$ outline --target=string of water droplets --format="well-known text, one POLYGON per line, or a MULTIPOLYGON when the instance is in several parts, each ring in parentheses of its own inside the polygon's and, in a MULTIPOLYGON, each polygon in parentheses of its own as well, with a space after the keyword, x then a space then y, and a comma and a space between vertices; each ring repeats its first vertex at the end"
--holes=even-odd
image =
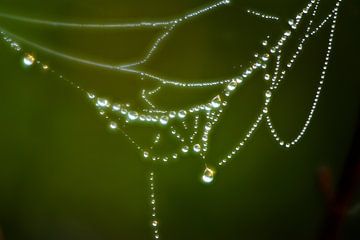
MULTIPOLYGON (((23 55, 23 63, 27 66, 39 66, 42 70, 52 73, 58 78, 66 81, 86 95, 96 108, 101 116, 108 121, 109 128, 124 135, 141 153, 144 158, 152 161, 165 163, 191 151, 201 157, 204 161, 205 166, 202 179, 206 183, 210 183, 214 180, 215 169, 208 166, 206 161, 208 149, 209 136, 221 117, 228 101, 238 88, 243 85, 256 71, 265 71, 264 80, 269 83, 269 88, 265 90, 263 107, 245 135, 217 165, 222 166, 234 158, 239 151, 254 134, 256 130, 264 120, 272 136, 279 145, 288 148, 292 147, 301 140, 310 124, 317 106, 326 75, 326 71, 329 63, 338 12, 341 0, 337 1, 335 6, 327 16, 318 25, 314 26, 314 19, 317 14, 320 0, 311 0, 294 18, 288 21, 290 29, 285 31, 274 45, 269 46, 269 38, 263 39, 262 44, 267 50, 261 54, 255 54, 254 58, 244 70, 239 75, 228 79, 211 82, 196 82, 186 83, 165 79, 152 74, 135 69, 134 67, 147 62, 165 39, 180 23, 230 2, 225 0, 187 14, 182 17, 167 21, 117 24, 85 24, 57 22, 20 17, 0 13, 0 17, 28 23, 39 24, 61 27, 80 28, 157 28, 164 29, 151 48, 140 61, 117 66, 105 64, 72 56, 47 48, 9 32, 0 27, 2 37, 13 49, 23 55), (298 57, 302 52, 309 39, 314 38, 321 29, 331 21, 331 26, 327 49, 318 87, 307 119, 300 133, 292 140, 286 141, 279 137, 276 129, 271 121, 270 112, 270 103, 280 83, 285 79, 286 75, 292 68, 298 57), (141 110, 135 110, 130 104, 113 102, 106 98, 100 97, 90 92, 57 72, 48 65, 37 59, 34 55, 25 52, 19 42, 68 60, 98 67, 137 74, 143 79, 156 80, 161 84, 153 90, 142 89, 141 98, 150 106, 141 110), (165 110, 156 106, 149 98, 159 92, 163 86, 168 84, 180 87, 192 87, 205 88, 224 84, 224 89, 204 103, 179 110, 165 110), (147 147, 141 146, 127 133, 126 128, 128 124, 140 125, 144 123, 154 126, 166 126, 169 134, 178 144, 177 149, 165 155, 159 155, 154 152, 154 146, 159 144, 162 134, 157 133, 152 144, 147 147), (307 23, 306 30, 299 42, 296 50, 287 63, 283 66, 284 53, 283 49, 293 32, 297 30, 304 17, 309 15, 310 19, 307 23), (273 70, 268 69, 268 63, 271 58, 275 58, 275 66, 273 70), (189 119, 193 119, 191 126, 189 119), (204 123, 200 124, 201 119, 204 123)), ((160 238, 158 227, 159 223, 156 210, 155 200, 154 171, 150 172, 150 204, 152 211, 152 217, 153 239, 160 238)), ((248 9, 248 13, 268 19, 277 20, 269 15, 264 15, 248 9)))
POLYGON ((255 10, 248 9, 246 12, 249 14, 253 15, 257 17, 259 17, 265 19, 273 20, 278 21, 279 19, 279 17, 266 14, 260 12, 255 10))

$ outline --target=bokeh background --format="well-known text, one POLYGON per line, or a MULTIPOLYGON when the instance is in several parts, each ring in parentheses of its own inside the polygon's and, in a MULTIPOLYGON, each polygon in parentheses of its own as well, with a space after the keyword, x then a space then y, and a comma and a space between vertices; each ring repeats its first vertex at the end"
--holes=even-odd
MULTIPOLYGON (((147 176, 150 165, 142 160, 136 149, 122 136, 110 133, 92 105, 75 89, 51 75, 34 68, 23 68, 21 57, 0 42, 0 110, 0 210, 1 240, 80 240, 150 239, 151 234, 147 176)), ((326 200, 319 186, 319 173, 327 169, 332 175, 335 187, 341 175, 353 136, 359 107, 359 3, 355 0, 344 0, 340 11, 333 53, 323 94, 309 131, 297 146, 289 150, 282 149, 272 140, 264 124, 231 164, 219 170, 213 185, 204 185, 198 180, 203 170, 203 162, 192 155, 163 167, 157 166, 156 182, 161 239, 210 239, 277 240, 318 239, 326 217, 326 200)), ((142 67, 152 72, 184 81, 225 78, 236 74, 247 64, 254 53, 263 51, 260 41, 269 34, 274 41, 287 27, 287 20, 298 12, 308 2, 303 0, 233 0, 231 5, 216 10, 179 27, 148 64, 142 67), (277 23, 267 22, 245 13, 248 8, 279 16, 281 20, 277 23)), ((154 20, 180 15, 211 2, 202 0, 163 1, 97 0, 80 1, 58 0, 0 0, 0 12, 43 19, 84 22, 104 22, 154 20)), ((89 30, 54 28, 16 22, 0 18, 0 26, 42 45, 75 55, 115 64, 138 59, 149 46, 156 35, 155 31, 89 30)), ((301 129, 309 110, 320 75, 320 65, 324 57, 328 28, 324 28, 317 40, 311 41, 298 63, 279 90, 271 106, 273 120, 281 135, 289 139, 301 129)), ((261 75, 254 75, 231 101, 222 120, 211 137, 209 164, 214 165, 244 134, 260 109, 266 85, 261 75)), ((31 48, 26 48, 70 79, 102 96, 139 105, 139 88, 154 86, 130 75, 115 73, 65 61, 31 48)), ((207 99, 216 89, 200 91, 187 91, 168 88, 154 100, 165 107, 182 106, 207 99)), ((353 198, 341 239, 360 239, 360 190, 353 198)), ((335 1, 324 1, 319 9, 323 18, 335 1)), ((139 139, 147 137, 135 131, 139 139)))

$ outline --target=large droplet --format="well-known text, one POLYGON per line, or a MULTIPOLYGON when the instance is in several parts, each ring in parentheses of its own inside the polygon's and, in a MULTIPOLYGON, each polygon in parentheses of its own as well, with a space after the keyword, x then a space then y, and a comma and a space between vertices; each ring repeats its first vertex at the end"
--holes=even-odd
POLYGON ((220 96, 218 94, 217 96, 213 98, 211 102, 211 106, 214 108, 219 108, 221 105, 221 101, 222 101, 220 96))
POLYGON ((185 117, 187 113, 185 110, 181 110, 178 112, 178 116, 181 118, 185 118, 185 117))
POLYGON ((194 152, 198 153, 199 152, 201 151, 201 145, 199 144, 195 144, 193 147, 194 152))
POLYGON ((211 169, 207 167, 204 171, 202 178, 202 181, 205 183, 211 183, 213 181, 214 177, 214 171, 211 169))
POLYGON ((33 65, 35 61, 35 57, 34 56, 30 54, 26 54, 23 59, 23 63, 27 66, 29 66, 33 65))
POLYGON ((138 117, 139 116, 137 112, 133 111, 130 111, 128 114, 129 121, 130 120, 136 120, 138 117))
POLYGON ((168 123, 169 119, 169 117, 167 116, 161 116, 160 118, 160 122, 162 125, 166 125, 168 123))
POLYGON ((181 147, 183 148, 181 149, 183 153, 187 153, 189 151, 189 147, 187 146, 183 146, 185 147, 181 147))

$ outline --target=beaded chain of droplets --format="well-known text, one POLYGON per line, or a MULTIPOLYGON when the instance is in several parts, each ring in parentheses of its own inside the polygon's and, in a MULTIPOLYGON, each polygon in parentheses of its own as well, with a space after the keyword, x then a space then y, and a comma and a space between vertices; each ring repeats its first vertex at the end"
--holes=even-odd
MULTIPOLYGON (((122 133, 141 153, 144 158, 156 162, 167 162, 191 151, 198 155, 204 160, 205 166, 202 181, 206 183, 212 183, 216 171, 206 165, 209 136, 213 128, 219 120, 230 97, 257 70, 265 70, 264 79, 270 86, 264 92, 264 103, 260 112, 245 135, 232 149, 225 157, 218 162, 218 167, 226 165, 240 150, 253 135, 258 127, 264 120, 275 140, 281 147, 290 148, 301 140, 309 126, 315 112, 323 86, 330 58, 339 7, 342 0, 338 0, 332 10, 318 25, 314 25, 314 20, 321 0, 312 0, 292 19, 288 20, 289 29, 285 31, 274 45, 270 46, 266 38, 261 44, 268 50, 261 54, 255 54, 252 63, 236 77, 209 82, 196 82, 186 83, 160 77, 148 72, 137 70, 136 66, 143 64, 149 60, 161 44, 176 28, 180 24, 211 10, 230 3, 230 0, 224 0, 213 4, 171 20, 155 22, 146 22, 111 24, 85 24, 49 21, 23 17, 0 13, 0 17, 23 22, 57 27, 80 28, 110 28, 154 28, 163 30, 142 59, 136 62, 120 65, 111 65, 77 57, 50 49, 10 32, 0 27, 2 39, 13 49, 23 55, 23 62, 25 66, 37 66, 46 71, 67 82, 84 93, 95 106, 101 116, 107 120, 111 130, 122 133), (327 49, 316 93, 310 111, 301 131, 291 140, 284 140, 278 134, 271 120, 269 105, 279 85, 286 78, 286 73, 290 71, 308 40, 314 37, 326 24, 330 24, 330 31, 327 49), (136 110, 126 103, 116 103, 88 91, 57 72, 31 54, 24 51, 20 43, 68 60, 100 68, 131 73, 148 80, 158 82, 159 86, 151 91, 143 89, 140 96, 149 107, 140 111, 136 110), (207 102, 184 109, 168 111, 160 109, 149 98, 158 93, 165 85, 171 85, 183 88, 206 88, 214 86, 223 86, 223 90, 211 98, 207 102), (169 133, 179 144, 173 152, 165 155, 157 155, 152 148, 160 142, 161 134, 157 133, 153 143, 150 147, 141 146, 127 133, 125 128, 127 124, 142 124, 144 123, 167 127, 169 133), (291 56, 288 62, 282 62, 282 49, 294 31, 296 31, 305 16, 309 16, 304 33, 298 42, 296 51, 291 56), (268 67, 268 62, 270 58, 275 58, 275 68, 271 73, 268 67), (192 126, 188 126, 186 121, 191 115, 194 119, 192 126), (200 117, 206 119, 202 127, 200 123, 200 117), (183 129, 190 134, 180 133, 183 129)), ((157 217, 155 191, 155 175, 153 170, 149 173, 150 190, 151 222, 154 239, 160 239, 159 222, 157 217)), ((248 9, 246 13, 271 21, 279 21, 278 17, 248 9)))

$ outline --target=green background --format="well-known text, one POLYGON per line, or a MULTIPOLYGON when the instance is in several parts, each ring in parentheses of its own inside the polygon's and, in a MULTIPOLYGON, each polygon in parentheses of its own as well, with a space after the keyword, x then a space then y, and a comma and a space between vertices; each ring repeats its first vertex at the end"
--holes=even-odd
MULTIPOLYGON (((33 68, 23 68, 20 57, 1 42, 0 47, 0 110, 0 223, 5 240, 150 239, 151 233, 148 200, 148 176, 149 164, 142 160, 137 151, 123 136, 110 133, 92 105, 76 90, 53 76, 33 68)), ((324 220, 325 200, 318 186, 318 171, 323 167, 331 168, 336 186, 352 139, 359 107, 359 3, 354 0, 344 0, 340 12, 332 57, 324 90, 314 119, 301 142, 289 151, 279 148, 263 124, 248 144, 228 166, 218 170, 213 185, 205 185, 198 181, 203 169, 203 161, 191 155, 162 167, 157 166, 156 183, 161 239, 241 239, 245 240, 290 239, 317 239, 324 220)), ((231 5, 223 7, 180 26, 143 69, 185 81, 225 78, 239 73, 240 65, 246 65, 254 52, 261 51, 261 40, 269 34, 274 41, 287 27, 287 19, 295 15, 307 2, 303 0, 233 0, 231 5), (249 8, 278 16, 282 19, 277 23, 267 22, 244 13, 249 8)), ((0 12, 43 19, 84 22, 109 22, 165 19, 204 5, 207 1, 194 0, 168 1, 93 0, 81 1, 58 0, 46 1, 1 0, 0 12)), ((148 47, 155 35, 153 31, 89 30, 54 28, 10 21, 0 18, 0 26, 43 45, 71 54, 114 64, 138 59, 148 47)), ((271 116, 281 135, 289 140, 298 133, 309 111, 320 74, 320 65, 324 57, 328 28, 324 29, 317 40, 310 42, 293 71, 287 76, 271 106, 271 116)), ((248 81, 231 100, 222 120, 211 137, 209 164, 214 165, 244 134, 260 110, 266 85, 259 74, 248 81)), ((65 76, 100 95, 138 105, 139 88, 155 86, 129 75, 110 72, 65 61, 31 48, 26 48, 65 76)), ((166 107, 180 106, 207 99, 213 91, 188 91, 168 88, 154 100, 166 107)), ((343 235, 344 239, 360 239, 360 214, 355 211, 348 219, 343 235)), ((320 7, 320 16, 324 17, 335 1, 325 1, 320 7)), ((352 205, 360 200, 359 192, 352 205)), ((134 133, 141 139, 141 130, 134 133)))

